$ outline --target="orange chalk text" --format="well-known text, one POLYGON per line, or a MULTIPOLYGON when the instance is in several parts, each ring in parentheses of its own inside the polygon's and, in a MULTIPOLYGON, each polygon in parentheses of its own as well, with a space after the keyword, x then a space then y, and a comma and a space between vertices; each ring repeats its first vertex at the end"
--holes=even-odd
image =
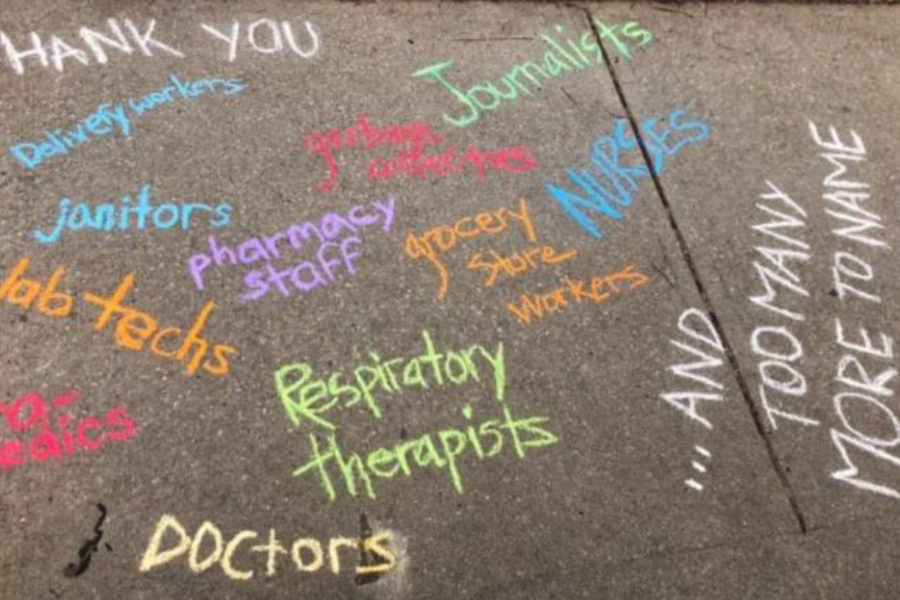
POLYGON ((503 257, 493 250, 488 251, 494 260, 486 262, 481 252, 472 256, 467 265, 469 269, 483 268, 488 272, 484 284, 487 288, 494 285, 498 276, 502 273, 511 278, 530 270, 538 268, 541 264, 557 264, 576 257, 576 250, 571 250, 558 254, 556 250, 549 246, 537 246, 521 252, 516 252, 508 257, 503 257))
POLYGON ((461 218, 452 225, 439 225, 421 234, 411 232, 407 234, 405 245, 406 255, 413 259, 423 259, 431 263, 438 272, 440 282, 438 296, 442 299, 447 293, 449 285, 449 273, 439 254, 449 251, 462 241, 484 235, 495 235, 503 233, 507 230, 510 221, 516 221, 529 242, 536 242, 537 238, 529 213, 527 199, 519 199, 518 211, 506 208, 461 218))
MULTIPOLYGON (((237 355, 237 350, 229 345, 217 344, 212 347, 212 358, 206 358, 211 345, 200 335, 215 307, 214 301, 206 303, 187 332, 176 326, 165 327, 149 314, 123 304, 126 296, 134 283, 134 274, 128 274, 121 282, 115 292, 108 297, 90 292, 83 293, 82 301, 102 309, 94 324, 95 331, 103 331, 112 318, 115 322, 114 333, 116 345, 137 352, 150 350, 153 354, 179 362, 186 362, 185 371, 191 375, 201 367, 207 373, 219 376, 229 374, 228 355, 237 355)), ((57 268, 46 283, 24 278, 30 262, 23 257, 0 285, 0 301, 29 310, 34 304, 38 313, 54 317, 65 317, 71 312, 74 302, 72 295, 56 290, 66 270, 62 267, 57 268)))
POLYGON ((523 294, 519 302, 507 302, 507 308, 518 318, 519 322, 526 324, 538 321, 546 315, 585 302, 601 303, 615 295, 635 289, 646 284, 649 280, 647 276, 635 270, 633 266, 629 266, 621 271, 602 277, 593 277, 590 283, 565 277, 565 286, 554 289, 549 292, 531 295, 523 294))

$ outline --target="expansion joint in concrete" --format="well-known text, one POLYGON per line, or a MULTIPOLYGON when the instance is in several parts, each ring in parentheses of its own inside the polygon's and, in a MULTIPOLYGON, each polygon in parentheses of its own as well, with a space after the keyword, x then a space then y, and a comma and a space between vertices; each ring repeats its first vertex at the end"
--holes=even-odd
POLYGON ((762 439, 770 461, 787 496, 801 533, 805 534, 809 529, 785 470, 765 429, 763 418, 752 399, 746 379, 741 371, 733 348, 715 310, 712 302, 700 276, 683 233, 679 227, 667 196, 656 171, 636 119, 626 97, 614 67, 589 9, 579 6, 586 17, 596 42, 601 49, 605 65, 614 86, 616 94, 627 117, 645 163, 649 171, 654 186, 668 219, 670 227, 674 233, 680 250, 705 309, 723 344, 729 367, 734 375, 745 403, 750 412, 758 433, 762 439))

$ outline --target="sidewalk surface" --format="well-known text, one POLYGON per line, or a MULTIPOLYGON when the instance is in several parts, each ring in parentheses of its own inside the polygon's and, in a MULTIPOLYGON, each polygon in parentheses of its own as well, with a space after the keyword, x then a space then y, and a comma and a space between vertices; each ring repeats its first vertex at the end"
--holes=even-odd
POLYGON ((900 184, 895 155, 900 95, 899 9, 876 5, 546 3, 55 2, 7 0, 0 16, 0 290, 0 599, 351 598, 399 599, 896 599, 900 571, 900 404, 898 386, 900 184))

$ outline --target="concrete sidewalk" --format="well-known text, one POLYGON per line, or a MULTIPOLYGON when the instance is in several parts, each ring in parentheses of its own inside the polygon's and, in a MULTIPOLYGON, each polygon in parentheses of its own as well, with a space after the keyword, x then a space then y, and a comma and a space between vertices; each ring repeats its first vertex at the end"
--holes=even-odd
POLYGON ((897 8, 876 5, 443 3, 156 2, 78 4, 15 0, 0 11, 0 128, 6 147, 0 166, 0 518, 7 542, 0 551, 0 598, 624 598, 894 598, 900 574, 900 426, 894 341, 899 313, 897 176, 891 158, 898 93, 897 8))

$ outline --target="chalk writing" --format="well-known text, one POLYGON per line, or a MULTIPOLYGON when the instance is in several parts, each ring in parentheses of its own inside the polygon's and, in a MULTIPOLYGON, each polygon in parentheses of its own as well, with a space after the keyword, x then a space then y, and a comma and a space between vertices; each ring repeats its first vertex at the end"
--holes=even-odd
POLYGON ((493 286, 501 273, 511 278, 544 264, 548 265, 557 264, 574 258, 577 253, 575 249, 560 253, 551 246, 538 246, 520 252, 516 252, 507 257, 502 256, 492 249, 488 251, 494 260, 486 262, 481 252, 477 253, 472 256, 467 265, 468 269, 485 269, 488 273, 484 283, 486 287, 493 286))
POLYGON ((296 363, 282 366, 275 373, 276 390, 289 419, 295 425, 308 422, 329 430, 335 430, 335 424, 325 418, 325 414, 336 407, 349 408, 362 402, 376 420, 382 416, 382 400, 378 394, 395 395, 416 388, 422 391, 447 385, 459 386, 471 382, 479 382, 487 369, 493 375, 495 399, 503 401, 506 376, 502 341, 492 353, 477 343, 466 349, 437 351, 430 333, 426 329, 422 333, 423 353, 411 358, 399 357, 383 361, 377 352, 370 352, 371 364, 364 364, 347 371, 335 371, 321 378, 313 378, 314 369, 308 363, 296 363))
POLYGON ((199 574, 219 565, 228 578, 238 581, 250 581, 258 572, 251 565, 250 557, 257 556, 257 565, 263 559, 266 577, 277 575, 280 555, 289 555, 298 573, 316 573, 326 565, 326 548, 329 571, 338 576, 345 567, 347 559, 359 561, 352 572, 357 575, 387 573, 397 565, 397 559, 389 544, 393 536, 390 531, 373 532, 363 538, 334 537, 323 544, 315 538, 297 538, 288 548, 281 544, 273 528, 264 540, 256 530, 242 530, 229 539, 212 521, 204 521, 193 535, 172 515, 164 515, 160 519, 140 562, 139 572, 147 573, 187 554, 187 565, 191 572, 199 574), (169 533, 178 539, 175 545, 162 551, 164 539, 169 533), (380 559, 363 561, 362 557, 374 556, 380 559), (241 546, 253 540, 260 542, 252 546, 241 546), (235 564, 240 553, 240 564, 235 564))
POLYGON ((576 280, 566 277, 564 281, 565 285, 545 293, 535 294, 523 294, 518 304, 513 301, 507 302, 507 307, 511 313, 515 315, 520 323, 527 324, 541 320, 544 316, 586 301, 597 303, 606 301, 613 295, 633 290, 646 284, 649 280, 645 275, 634 270, 633 266, 629 266, 620 271, 601 277, 593 277, 590 282, 576 280), (628 287, 619 287, 619 281, 628 283, 628 287))
POLYGON ((442 144, 443 138, 433 132, 429 124, 422 122, 413 122, 382 128, 369 124, 367 114, 362 114, 356 125, 351 126, 344 132, 338 129, 333 129, 327 132, 311 132, 305 138, 305 147, 312 154, 320 154, 325 161, 329 173, 327 179, 318 185, 319 191, 331 191, 337 183, 339 172, 335 151, 358 146, 365 147, 365 151, 371 151, 383 145, 398 146, 419 154, 425 146, 442 144))
POLYGON ((366 497, 377 498, 373 477, 393 479, 399 472, 410 478, 414 470, 410 467, 444 469, 458 493, 465 491, 459 463, 467 448, 480 460, 494 457, 502 451, 507 431, 519 459, 525 458, 525 448, 549 446, 558 442, 558 438, 543 426, 547 417, 516 418, 505 402, 506 372, 503 345, 500 341, 493 353, 477 343, 466 349, 438 351, 428 330, 422 332, 424 352, 411 358, 399 357, 383 361, 376 352, 369 353, 373 363, 356 367, 344 383, 344 371, 339 370, 318 378, 313 378, 313 369, 307 362, 284 365, 275 374, 275 388, 289 419, 296 427, 307 423, 327 433, 325 447, 321 446, 319 431, 310 432, 308 436, 310 459, 293 472, 296 477, 317 473, 322 488, 330 501, 335 501, 341 488, 354 498, 360 492, 356 482, 361 482, 366 497), (464 428, 447 428, 433 434, 426 433, 413 440, 387 447, 380 447, 362 455, 347 451, 338 439, 336 424, 325 416, 335 408, 347 409, 363 401, 374 420, 382 417, 384 400, 416 388, 420 391, 479 382, 488 378, 487 371, 492 375, 494 400, 502 407, 503 419, 489 419, 478 424, 472 423, 473 409, 470 403, 462 407, 461 412, 467 423, 464 428), (329 467, 337 468, 344 485, 335 487, 329 467))
POLYGON ((537 240, 535 230, 530 218, 527 201, 520 198, 518 212, 504 207, 492 212, 483 212, 471 217, 464 217, 452 225, 440 225, 429 230, 423 234, 407 233, 405 245, 406 255, 413 259, 423 259, 431 263, 438 272, 440 283, 438 294, 439 298, 443 298, 447 292, 449 284, 449 273, 438 253, 446 252, 454 248, 458 242, 486 234, 491 235, 503 233, 507 230, 509 220, 517 221, 528 241, 534 242, 537 240))
MULTIPOLYGON (((246 27, 246 43, 258 53, 267 54, 279 53, 284 49, 285 43, 296 54, 304 58, 311 58, 316 55, 319 49, 319 40, 318 35, 310 21, 305 21, 305 27, 312 46, 308 49, 301 48, 298 44, 290 23, 283 21, 279 24, 268 18, 255 21, 246 27)), ((228 48, 228 61, 232 62, 236 59, 240 30, 240 23, 235 21, 227 34, 207 24, 201 24, 202 29, 218 40, 226 44, 228 48)))
POLYGON ((142 187, 137 195, 137 203, 132 205, 132 196, 128 193, 121 198, 119 204, 103 203, 95 205, 87 202, 80 202, 73 205, 73 200, 66 197, 61 199, 59 205, 59 214, 55 226, 49 233, 39 230, 33 230, 32 235, 39 243, 46 244, 56 243, 65 229, 73 231, 85 229, 92 229, 105 232, 127 230, 132 227, 141 230, 150 225, 158 229, 169 229, 179 224, 182 230, 190 229, 192 215, 207 213, 211 228, 218 228, 229 224, 232 207, 225 202, 213 207, 203 203, 186 203, 182 205, 171 203, 164 203, 154 207, 150 201, 151 187, 148 183, 142 187))
POLYGON ((18 306, 28 311, 37 299, 35 306, 37 311, 45 316, 64 317, 70 313, 73 305, 73 300, 72 296, 56 289, 64 273, 65 269, 61 267, 56 269, 50 279, 44 285, 40 282, 23 278, 30 262, 22 257, 7 278, 0 285, 0 299, 13 306, 18 306))
MULTIPOLYGON (((697 491, 703 491, 704 485, 692 477, 688 479, 684 483, 690 488, 697 491)), ((710 452, 706 448, 696 445, 693 447, 697 453, 706 460, 711 460, 712 456, 710 452)), ((693 468, 701 475, 705 474, 708 469, 706 465, 696 460, 692 460, 691 463, 693 468)))
POLYGON ((475 146, 469 146, 463 154, 457 147, 452 146, 441 153, 426 155, 416 151, 400 151, 392 158, 385 160, 378 158, 373 159, 369 168, 369 177, 374 180, 387 179, 403 174, 421 178, 440 177, 463 172, 468 168, 482 180, 487 179, 486 171, 489 167, 494 170, 515 173, 525 172, 539 167, 537 160, 531 156, 526 146, 501 147, 495 150, 481 150, 475 146))
MULTIPOLYGON (((900 420, 892 406, 895 392, 891 385, 899 373, 893 366, 894 339, 881 331, 876 339, 862 326, 855 334, 841 318, 835 318, 835 339, 842 355, 838 362, 833 380, 838 391, 832 397, 833 407, 842 427, 830 429, 831 439, 843 463, 843 468, 832 472, 831 477, 863 490, 897 499, 900 495, 896 485, 876 481, 877 473, 862 475, 855 459, 863 466, 871 466, 873 458, 900 468, 900 458, 888 450, 900 446, 900 420), (870 460, 858 461, 863 452, 870 460)), ((820 155, 833 168, 823 181, 824 191, 822 198, 826 212, 836 226, 831 232, 842 246, 833 255, 832 274, 833 292, 843 308, 851 304, 866 306, 882 303, 874 282, 874 268, 864 257, 863 251, 890 251, 890 246, 878 236, 884 226, 880 217, 867 203, 871 200, 870 185, 850 175, 849 165, 865 161, 867 153, 863 140, 855 131, 850 131, 851 142, 843 141, 833 125, 824 136, 815 124, 810 121, 808 130, 820 150, 820 155)))
MULTIPOLYGON (((594 141, 591 160, 594 167, 590 170, 568 169, 569 178, 578 187, 575 191, 549 183, 545 184, 546 191, 586 233, 597 239, 603 238, 601 230, 593 220, 579 209, 583 208, 598 213, 613 220, 620 220, 625 217, 618 207, 627 207, 633 203, 632 193, 639 189, 637 180, 650 177, 650 171, 642 162, 642 158, 637 140, 629 132, 629 122, 625 119, 617 119, 613 134, 602 136, 594 141), (620 162, 629 151, 636 163, 633 167, 620 162)), ((683 121, 685 110, 674 110, 662 125, 662 131, 657 131, 657 118, 651 117, 644 120, 641 127, 654 171, 657 175, 663 172, 666 156, 674 156, 687 146, 706 139, 708 132, 707 126, 699 121, 683 121), (685 137, 674 143, 666 141, 674 132, 685 137)))
POLYGON ((0 445, 0 470, 9 470, 29 462, 41 463, 53 459, 59 462, 79 452, 95 452, 109 442, 119 442, 128 440, 137 434, 137 426, 128 415, 124 405, 109 410, 102 418, 87 417, 76 419, 66 412, 81 395, 79 391, 70 391, 56 396, 49 404, 38 392, 30 392, 18 397, 10 405, 0 402, 0 412, 4 416, 8 431, 0 445), (34 435, 29 439, 10 439, 10 435, 34 435), (27 416, 23 413, 27 409, 27 416))
MULTIPOLYGON (((120 347, 139 352, 149 348, 153 354, 180 362, 190 358, 185 369, 188 374, 192 374, 202 365, 204 372, 219 376, 229 374, 228 355, 237 354, 237 350, 230 345, 218 344, 213 347, 213 359, 203 360, 209 349, 209 343, 200 335, 216 304, 212 302, 207 302, 186 334, 178 327, 160 327, 159 321, 146 313, 122 304, 134 281, 134 274, 129 274, 122 280, 117 289, 111 296, 105 297, 89 292, 82 294, 82 301, 103 308, 94 324, 95 331, 103 331, 111 317, 118 316, 114 331, 116 344, 120 347), (172 344, 183 336, 177 348, 172 344), (161 347, 164 340, 167 346, 161 347)), ((36 300, 36 309, 43 315, 59 318, 67 316, 72 310, 74 300, 70 294, 56 290, 65 272, 63 267, 57 268, 46 283, 24 278, 30 262, 22 257, 7 277, 0 284, 0 300, 28 311, 36 300)))
POLYGON ((205 289, 204 272, 214 263, 216 267, 246 265, 265 262, 265 268, 253 270, 245 275, 244 280, 247 291, 239 298, 244 301, 258 300, 275 288, 285 297, 289 297, 293 290, 308 292, 335 282, 335 271, 342 268, 350 275, 357 273, 356 262, 361 255, 358 249, 362 244, 361 234, 366 228, 380 224, 383 232, 389 232, 394 221, 395 201, 392 195, 387 202, 375 201, 368 211, 364 206, 354 206, 344 213, 328 212, 320 220, 292 224, 284 230, 270 236, 252 237, 240 243, 236 250, 217 241, 214 235, 208 237, 209 253, 202 252, 192 255, 188 261, 188 271, 199 291, 205 289), (316 260, 306 260, 293 267, 282 270, 275 269, 271 262, 282 257, 281 250, 301 250, 307 247, 314 237, 317 241, 316 260), (280 246, 284 241, 288 241, 288 247, 280 246), (335 254, 340 255, 340 260, 334 258, 335 254), (289 287, 285 280, 294 285, 289 287))
POLYGON ((120 104, 113 106, 108 103, 101 103, 94 112, 78 123, 73 129, 66 131, 59 129, 45 132, 43 141, 35 142, 24 142, 12 145, 8 148, 14 158, 28 169, 33 169, 39 166, 48 158, 67 154, 74 148, 87 143, 96 137, 116 133, 127 136, 131 134, 132 126, 124 106, 120 104))
POLYGON ((702 385, 703 390, 668 392, 660 394, 661 399, 693 421, 699 423, 708 429, 713 429, 713 425, 698 409, 702 402, 723 402, 722 392, 723 386, 720 382, 710 376, 696 373, 704 369, 718 369, 723 363, 724 348, 717 332, 708 316, 700 309, 692 308, 683 312, 678 321, 679 332, 715 351, 712 355, 702 347, 685 341, 670 340, 671 344, 694 357, 700 359, 695 362, 681 363, 667 368, 679 377, 702 385))
MULTIPOLYGON (((714 377, 717 371, 724 363, 723 359, 725 351, 719 335, 709 316, 705 312, 693 307, 684 311, 678 321, 678 329, 686 337, 682 340, 672 339, 669 343, 698 360, 673 365, 667 368, 686 383, 691 383, 694 389, 679 389, 678 391, 661 393, 659 397, 667 404, 677 410, 692 422, 698 423, 708 430, 714 429, 709 417, 703 415, 705 403, 723 403, 723 384, 714 377)), ((695 445, 694 450, 701 458, 691 460, 691 465, 698 477, 705 474, 708 469, 707 464, 712 460, 712 453, 703 446, 695 445)), ((688 488, 699 492, 703 491, 705 486, 692 476, 684 481, 688 488)))
POLYGON ((143 32, 129 19, 124 19, 124 24, 131 38, 127 37, 117 20, 110 18, 108 22, 110 35, 85 27, 80 28, 79 34, 91 53, 65 42, 58 35, 51 35, 49 44, 45 46, 39 34, 33 31, 27 34, 31 45, 21 44, 17 47, 4 31, 0 31, 0 43, 5 51, 8 62, 18 75, 25 74, 25 59, 35 59, 40 66, 48 68, 51 61, 57 71, 64 71, 66 59, 73 59, 83 65, 89 65, 92 57, 99 64, 106 64, 108 56, 105 48, 113 48, 129 56, 134 50, 132 41, 145 56, 153 56, 153 49, 180 58, 185 57, 182 52, 154 37, 156 23, 155 19, 150 19, 143 32))
POLYGON ((754 261, 753 266, 765 292, 748 298, 753 304, 770 312, 781 320, 787 319, 786 325, 756 327, 750 337, 751 352, 758 360, 757 367, 761 382, 758 389, 760 401, 773 429, 778 429, 779 419, 806 426, 817 426, 820 422, 804 414, 802 403, 808 388, 806 379, 799 367, 804 357, 804 349, 800 340, 787 325, 795 326, 805 321, 805 315, 789 307, 789 292, 805 298, 810 296, 799 273, 791 270, 791 260, 802 265, 811 259, 810 246, 796 235, 806 227, 807 214, 801 206, 771 182, 766 181, 769 191, 759 196, 762 201, 755 206, 771 220, 752 225, 753 230, 768 237, 766 246, 756 246, 759 260, 754 261))
POLYGON ((332 191, 336 186, 340 174, 335 151, 359 146, 370 152, 382 146, 399 146, 398 154, 389 159, 373 158, 369 166, 369 177, 374 180, 388 179, 401 174, 422 178, 446 176, 455 173, 463 172, 468 167, 482 179, 486 179, 487 168, 517 173, 535 169, 539 165, 524 146, 509 147, 491 151, 483 151, 472 145, 463 155, 454 145, 441 153, 427 155, 422 153, 424 148, 443 144, 443 137, 433 132, 429 124, 422 122, 411 122, 382 128, 369 124, 367 115, 363 114, 355 125, 349 127, 344 131, 333 129, 327 132, 312 132, 305 137, 305 148, 312 154, 319 154, 325 161, 328 171, 328 178, 317 186, 320 191, 332 191))
POLYGON ((238 94, 245 88, 244 84, 235 79, 221 79, 213 78, 201 79, 190 82, 183 82, 174 74, 169 77, 172 84, 142 98, 126 100, 125 104, 117 104, 101 103, 94 112, 80 121, 71 130, 56 129, 45 132, 42 140, 34 142, 23 142, 11 145, 8 150, 16 160, 28 169, 35 169, 51 157, 62 156, 100 136, 117 133, 129 137, 133 127, 125 107, 130 108, 134 116, 139 116, 164 104, 171 103, 180 98, 186 101, 208 92, 215 93, 219 87, 224 95, 238 94))
MULTIPOLYGON (((0 30, 0 42, 9 64, 17 75, 23 75, 27 64, 48 68, 52 65, 58 72, 64 72, 68 58, 86 67, 93 63, 104 65, 109 61, 108 51, 112 49, 127 56, 138 50, 147 57, 154 57, 154 51, 170 57, 184 58, 184 53, 172 44, 161 41, 155 34, 156 22, 153 18, 141 28, 129 19, 123 19, 124 29, 117 19, 111 18, 107 20, 108 29, 104 31, 81 26, 78 35, 86 48, 80 48, 63 40, 60 36, 51 35, 47 44, 43 41, 40 34, 34 31, 28 32, 27 41, 14 41, 4 32, 0 30)), ((318 52, 319 46, 318 34, 309 22, 305 21, 305 28, 311 39, 311 49, 304 49, 299 45, 290 23, 282 21, 280 26, 271 19, 261 19, 250 24, 247 30, 246 41, 257 53, 270 54, 283 51, 285 41, 293 53, 303 58, 310 58, 318 52)), ((228 45, 228 62, 235 60, 240 25, 235 21, 228 35, 207 24, 201 24, 202 30, 228 45)))
MULTIPOLYGON (((583 33, 577 42, 570 39, 565 41, 569 49, 549 35, 542 34, 540 39, 551 48, 545 52, 542 64, 530 61, 515 66, 501 78, 500 83, 505 90, 487 80, 464 91, 449 81, 444 72, 453 66, 453 61, 445 61, 428 66, 413 73, 413 77, 429 77, 435 80, 465 107, 466 112, 459 116, 443 113, 444 121, 456 127, 465 127, 473 124, 479 120, 483 111, 494 111, 504 103, 517 100, 520 93, 530 96, 536 91, 542 90, 545 81, 603 63, 603 51, 596 42, 592 30, 583 33), (525 78, 525 83, 519 80, 525 78)), ((611 40, 618 53, 628 59, 632 57, 628 42, 639 40, 638 47, 648 44, 652 39, 652 34, 634 22, 625 23, 621 28, 617 25, 607 25, 596 19, 595 24, 602 30, 601 38, 611 40)), ((565 29, 558 24, 555 31, 562 33, 565 29)))
POLYGON ((320 483, 330 501, 335 501, 340 490, 345 490, 349 496, 356 497, 361 489, 369 499, 377 499, 374 478, 393 480, 400 472, 408 479, 415 470, 410 467, 445 469, 454 489, 461 495, 465 489, 461 469, 463 455, 477 457, 478 461, 496 457, 511 440, 516 457, 525 459, 527 448, 537 448, 556 444, 560 439, 541 424, 548 421, 548 417, 534 416, 523 418, 514 416, 508 405, 502 403, 502 417, 472 423, 473 411, 469 404, 460 409, 467 423, 464 428, 446 428, 434 433, 426 433, 414 439, 389 446, 376 448, 362 455, 344 450, 334 433, 327 434, 325 447, 321 447, 316 433, 308 433, 311 460, 294 470, 294 475, 299 477, 312 473, 318 474, 320 483), (343 486, 335 487, 328 466, 337 471, 343 486))
POLYGON ((185 100, 190 100, 208 93, 215 93, 219 91, 225 95, 239 94, 245 89, 245 85, 237 79, 228 79, 208 78, 195 80, 191 82, 183 82, 174 74, 169 77, 172 85, 166 86, 141 98, 127 100, 127 104, 136 115, 140 116, 163 105, 171 103, 178 99, 185 100))

